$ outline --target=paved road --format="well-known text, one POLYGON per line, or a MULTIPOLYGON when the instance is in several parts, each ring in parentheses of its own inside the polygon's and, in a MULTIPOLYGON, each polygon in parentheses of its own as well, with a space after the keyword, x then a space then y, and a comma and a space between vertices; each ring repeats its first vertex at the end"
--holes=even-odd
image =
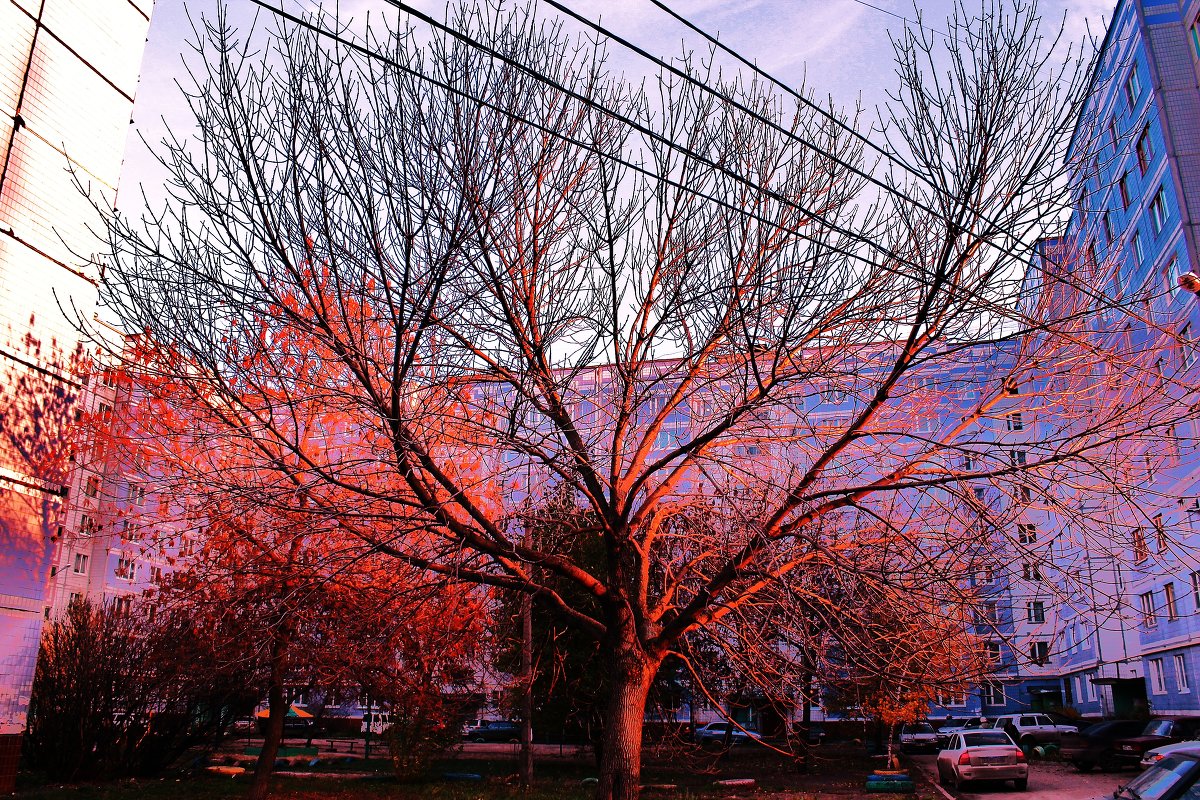
MULTIPOLYGON (((1050 762, 1034 762, 1031 766, 1028 790, 1023 792, 1013 790, 1011 783, 969 783, 965 790, 952 795, 963 800, 1097 800, 1109 796, 1117 786, 1128 782, 1138 773, 1133 770, 1108 773, 1080 773, 1068 765, 1050 762)), ((932 782, 937 780, 935 761, 936 757, 932 755, 914 755, 909 757, 924 770, 932 782)))

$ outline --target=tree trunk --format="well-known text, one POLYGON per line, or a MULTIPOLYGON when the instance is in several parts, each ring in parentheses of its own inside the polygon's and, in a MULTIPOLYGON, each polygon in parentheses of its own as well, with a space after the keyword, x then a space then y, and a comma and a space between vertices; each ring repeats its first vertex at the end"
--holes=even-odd
POLYGON ((648 655, 632 640, 634 635, 631 630, 627 635, 627 641, 616 643, 611 670, 610 696, 606 705, 599 782, 596 795, 597 800, 637 800, 640 784, 641 753, 645 708, 650 686, 662 660, 648 655))
POLYGON ((288 708, 285 702, 283 685, 287 643, 285 634, 280 631, 275 634, 272 644, 270 679, 268 691, 268 703, 269 713, 262 746, 255 768, 252 784, 249 793, 249 800, 265 800, 269 792, 270 778, 282 739, 285 720, 288 708))

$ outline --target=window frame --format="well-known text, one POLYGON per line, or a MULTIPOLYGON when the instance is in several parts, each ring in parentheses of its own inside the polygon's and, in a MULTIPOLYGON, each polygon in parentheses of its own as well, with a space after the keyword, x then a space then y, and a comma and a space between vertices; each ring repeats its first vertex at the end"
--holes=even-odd
POLYGON ((1165 199, 1165 186, 1160 186, 1152 198, 1149 208, 1151 223, 1155 235, 1160 235, 1165 228, 1169 216, 1165 199))
POLYGON ((1173 664, 1177 688, 1177 692, 1181 694, 1190 693, 1190 675, 1188 671, 1186 656, 1182 653, 1177 653, 1173 655, 1173 664))
POLYGON ((1151 590, 1139 595, 1139 605, 1142 627, 1148 630, 1157 628, 1158 624, 1156 601, 1154 597, 1155 591, 1151 590))
POLYGON ((1151 693, 1155 695, 1162 695, 1167 693, 1165 671, 1165 666, 1161 657, 1159 658, 1153 658, 1148 660, 1148 670, 1150 682, 1151 693))

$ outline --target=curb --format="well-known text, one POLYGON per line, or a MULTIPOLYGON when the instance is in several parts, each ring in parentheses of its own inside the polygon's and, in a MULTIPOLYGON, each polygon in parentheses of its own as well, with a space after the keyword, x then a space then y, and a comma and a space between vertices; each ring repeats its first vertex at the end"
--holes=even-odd
POLYGON ((942 786, 937 778, 936 771, 932 774, 925 766, 910 759, 906 759, 914 769, 919 770, 926 780, 944 800, 957 800, 957 797, 942 786))

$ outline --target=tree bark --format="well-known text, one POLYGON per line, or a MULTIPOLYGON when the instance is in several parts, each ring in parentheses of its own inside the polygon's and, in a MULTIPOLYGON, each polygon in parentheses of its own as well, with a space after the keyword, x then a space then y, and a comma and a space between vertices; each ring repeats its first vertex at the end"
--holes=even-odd
POLYGON ((645 708, 650 687, 662 659, 647 655, 637 644, 630 630, 621 642, 616 643, 611 668, 612 677, 609 697, 606 710, 599 781, 596 796, 597 800, 637 800, 640 786, 641 753, 645 708))
POLYGON ((264 800, 268 795, 270 787, 270 778, 282 739, 285 719, 288 710, 284 695, 284 678, 287 643, 285 634, 281 630, 273 637, 271 656, 270 683, 268 690, 268 703, 269 713, 262 746, 255 768, 252 784, 249 793, 249 800, 264 800))

